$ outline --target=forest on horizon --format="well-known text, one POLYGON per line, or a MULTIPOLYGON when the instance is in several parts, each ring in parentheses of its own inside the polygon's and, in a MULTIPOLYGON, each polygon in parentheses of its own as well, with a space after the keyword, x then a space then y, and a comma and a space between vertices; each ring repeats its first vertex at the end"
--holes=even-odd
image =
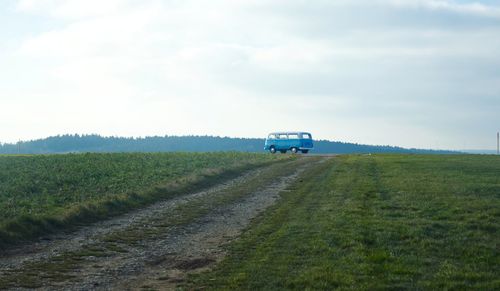
MULTIPOLYGON (((174 152, 178 151, 187 152, 205 152, 228 151, 255 152, 263 152, 265 138, 240 138, 209 136, 156 136, 136 138, 130 137, 105 137, 95 134, 90 135, 68 134, 49 137, 41 139, 11 143, 0 144, 0 154, 41 154, 64 153, 97 152, 174 152)), ((393 146, 368 145, 336 141, 320 140, 315 140, 313 153, 334 153, 338 154, 355 153, 409 153, 432 154, 447 154, 458 153, 453 151, 418 149, 410 149, 393 146)))

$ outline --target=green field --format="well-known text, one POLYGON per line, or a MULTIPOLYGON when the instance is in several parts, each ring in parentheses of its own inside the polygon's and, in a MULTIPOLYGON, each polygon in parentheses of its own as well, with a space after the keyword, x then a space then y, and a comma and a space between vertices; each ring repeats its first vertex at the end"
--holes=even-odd
POLYGON ((235 176, 246 170, 274 161, 286 158, 285 156, 274 156, 262 154, 236 153, 149 153, 97 154, 83 154, 51 155, 34 155, 24 156, 4 155, 0 157, 0 247, 79 224, 94 221, 124 212, 133 208, 184 192, 215 184, 235 176))
POLYGON ((228 257, 212 271, 191 276, 187 289, 267 290, 280 289, 362 289, 366 290, 389 289, 461 289, 500 290, 500 157, 464 155, 440 156, 410 155, 350 155, 336 157, 308 172, 287 191, 282 193, 282 200, 253 223, 240 239, 230 245, 228 257))

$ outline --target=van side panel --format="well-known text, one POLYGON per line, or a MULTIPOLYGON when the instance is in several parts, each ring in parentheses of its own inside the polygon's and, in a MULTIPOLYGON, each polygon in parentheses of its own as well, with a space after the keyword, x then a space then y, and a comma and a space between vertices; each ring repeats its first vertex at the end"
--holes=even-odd
POLYGON ((292 147, 299 148, 301 147, 301 140, 297 138, 298 139, 289 139, 288 145, 288 149, 291 149, 292 147))
POLYGON ((313 148, 313 144, 312 139, 302 139, 301 142, 301 147, 304 148, 313 148))
POLYGON ((288 149, 287 145, 288 147, 288 139, 276 139, 275 141, 276 149, 281 150, 286 150, 288 149))
POLYGON ((276 145, 276 139, 271 139, 267 138, 265 144, 265 148, 263 149, 268 150, 273 146, 276 148, 277 148, 276 145))

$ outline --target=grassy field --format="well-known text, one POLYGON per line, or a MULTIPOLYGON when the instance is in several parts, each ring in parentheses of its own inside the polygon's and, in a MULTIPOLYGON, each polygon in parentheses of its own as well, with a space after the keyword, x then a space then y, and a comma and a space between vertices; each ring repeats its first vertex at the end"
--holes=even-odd
POLYGON ((199 288, 237 290, 308 289, 430 289, 467 289, 500 290, 500 157, 463 155, 441 156, 406 155, 350 155, 337 157, 307 173, 288 191, 282 193, 282 200, 257 220, 239 240, 231 244, 227 258, 212 271, 192 276, 185 289, 199 288))
MULTIPOLYGON (((165 234, 172 230, 172 228, 199 223, 199 219, 220 208, 237 203, 252 193, 263 190, 284 175, 292 175, 298 167, 308 166, 312 162, 317 161, 317 157, 307 159, 289 159, 266 166, 245 179, 240 183, 235 183, 226 188, 211 192, 211 194, 204 196, 193 197, 162 213, 115 231, 98 236, 92 236, 91 242, 74 249, 56 252, 55 255, 39 261, 35 260, 26 262, 21 268, 7 270, 0 268, 0 290, 6 289, 23 288, 31 289, 44 287, 50 289, 51 283, 61 284, 69 280, 84 280, 85 276, 89 276, 89 264, 93 270, 98 264, 95 258, 102 258, 107 266, 121 264, 124 255, 144 253, 159 238, 165 245, 165 234)), ((152 261, 148 260, 145 267, 151 266, 151 262, 160 262, 165 259, 165 255, 155 255, 152 261)), ((59 285, 59 289, 75 289, 70 287, 59 285)), ((157 290, 146 285, 143 290, 157 290)), ((144 261, 137 259, 133 264, 139 264, 144 261)), ((133 255, 131 260, 135 260, 137 256, 133 255)), ((176 259, 170 256, 168 261, 176 259)), ((101 270, 100 275, 107 274, 101 270)), ((166 279, 161 276, 160 282, 166 279)), ((80 288, 87 289, 80 284, 80 288)), ((122 288, 109 288, 119 290, 122 288)))
POLYGON ((124 153, 122 154, 83 154, 18 156, 8 155, 0 156, 0 247, 72 226, 102 219, 157 200, 174 195, 183 191, 191 190, 217 183, 235 176, 245 170, 277 160, 286 158, 286 156, 275 156, 260 154, 230 153, 124 153))

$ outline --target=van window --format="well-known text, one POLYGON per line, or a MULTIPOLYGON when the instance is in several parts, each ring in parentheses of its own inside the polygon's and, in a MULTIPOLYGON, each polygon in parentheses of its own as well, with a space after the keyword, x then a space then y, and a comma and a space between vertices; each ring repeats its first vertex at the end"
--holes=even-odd
POLYGON ((268 139, 276 139, 276 135, 274 134, 269 134, 268 139))
POLYGON ((294 133, 292 134, 293 133, 289 134, 288 133, 288 138, 291 139, 299 139, 299 135, 294 133))
POLYGON ((287 137, 288 139, 287 134, 279 134, 278 138, 281 139, 287 139, 287 137))
POLYGON ((311 138, 310 134, 306 133, 303 133, 302 136, 303 139, 311 139, 311 138))

